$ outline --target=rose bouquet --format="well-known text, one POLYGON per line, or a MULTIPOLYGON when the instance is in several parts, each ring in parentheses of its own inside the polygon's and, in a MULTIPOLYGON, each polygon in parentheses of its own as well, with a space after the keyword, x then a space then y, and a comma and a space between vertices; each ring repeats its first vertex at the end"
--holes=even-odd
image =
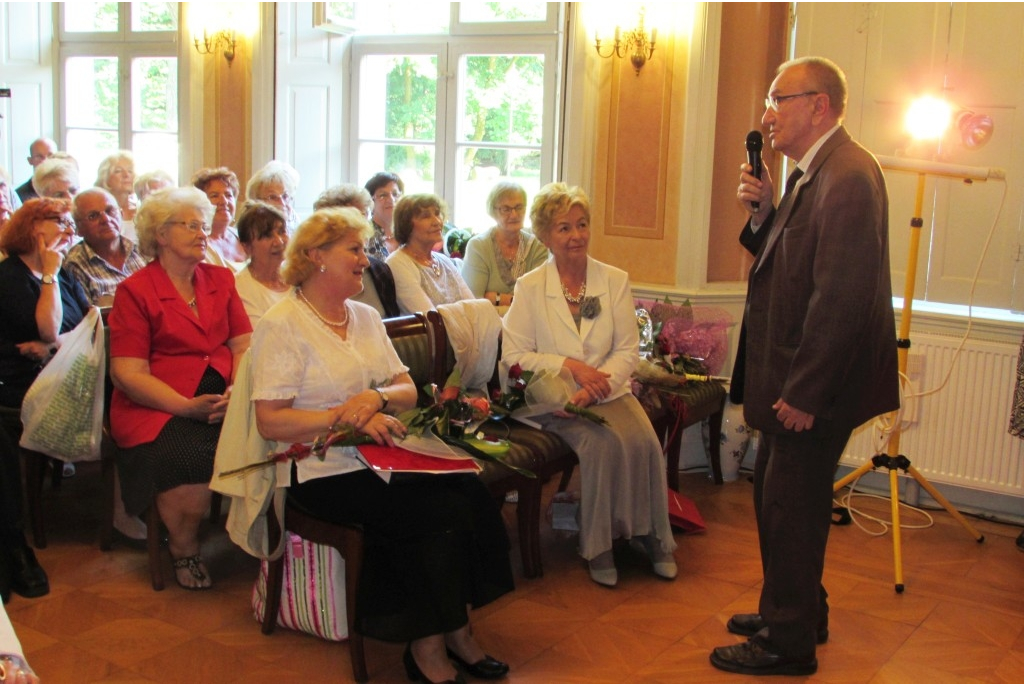
POLYGON ((563 369, 557 374, 544 370, 537 372, 522 369, 518 363, 509 368, 506 392, 496 390, 491 401, 492 413, 497 414, 528 416, 560 410, 576 415, 600 425, 607 425, 607 421, 600 415, 571 403, 567 400, 572 394, 575 384, 567 370, 563 369))

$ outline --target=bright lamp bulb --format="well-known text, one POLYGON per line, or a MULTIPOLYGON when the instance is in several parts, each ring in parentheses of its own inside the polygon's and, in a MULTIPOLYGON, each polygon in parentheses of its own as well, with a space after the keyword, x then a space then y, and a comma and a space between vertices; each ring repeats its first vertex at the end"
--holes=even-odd
POLYGON ((918 140, 940 139, 951 124, 952 108, 948 103, 938 98, 930 96, 925 96, 913 102, 907 112, 905 119, 905 127, 912 137, 918 140))

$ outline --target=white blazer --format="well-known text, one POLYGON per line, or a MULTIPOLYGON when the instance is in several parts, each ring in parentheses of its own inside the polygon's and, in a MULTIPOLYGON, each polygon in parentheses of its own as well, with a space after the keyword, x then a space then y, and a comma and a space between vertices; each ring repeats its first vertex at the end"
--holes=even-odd
POLYGON ((556 266, 552 257, 543 265, 523 276, 516 283, 512 305, 503 320, 502 359, 504 370, 517 363, 525 370, 538 371, 545 368, 557 373, 566 358, 573 358, 610 374, 611 393, 604 401, 610 401, 630 392, 629 379, 639 360, 639 339, 634 305, 627 273, 588 257, 586 295, 599 298, 601 312, 593 319, 582 318, 578 331, 563 294, 556 266))

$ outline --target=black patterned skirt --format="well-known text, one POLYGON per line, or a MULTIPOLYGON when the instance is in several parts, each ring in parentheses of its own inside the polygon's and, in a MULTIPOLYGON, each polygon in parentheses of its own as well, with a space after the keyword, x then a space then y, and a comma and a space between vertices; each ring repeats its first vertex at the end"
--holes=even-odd
MULTIPOLYGON (((135 515, 140 514, 152 504, 156 494, 170 490, 181 485, 209 483, 212 478, 214 457, 221 430, 221 423, 213 424, 173 415, 152 442, 118 450, 118 470, 121 481, 123 499, 127 513, 135 515)), ((227 386, 224 378, 211 367, 207 367, 194 396, 206 394, 223 394, 227 386)))

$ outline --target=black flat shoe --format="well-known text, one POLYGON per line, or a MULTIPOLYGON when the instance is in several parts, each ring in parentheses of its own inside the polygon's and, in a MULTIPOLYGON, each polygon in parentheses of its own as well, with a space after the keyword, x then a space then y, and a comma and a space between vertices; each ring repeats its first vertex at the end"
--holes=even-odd
MULTIPOLYGON (((726 627, 729 632, 738 635, 749 637, 753 636, 767 626, 760 614, 736 614, 731 617, 727 623, 726 627)), ((823 625, 819 625, 816 630, 816 641, 819 645, 827 643, 829 636, 828 626, 826 621, 823 625)))
MULTIPOLYGON (((403 661, 408 679, 412 683, 433 683, 434 681, 429 680, 419 667, 411 651, 411 645, 407 644, 406 648, 403 654, 403 661)), ((454 679, 440 682, 447 683, 465 683, 465 681, 457 672, 454 679)))
POLYGON ((710 655, 710 661, 713 666, 723 671, 758 676, 781 675, 811 675, 817 671, 817 661, 814 656, 804 659, 791 658, 775 653, 755 640, 750 640, 743 643, 715 648, 710 655))
POLYGON ((467 662, 460 657, 452 650, 448 647, 447 652, 448 657, 454 661, 459 667, 471 676, 475 678, 487 680, 493 680, 502 678, 507 675, 510 669, 508 664, 500 661, 488 655, 475 663, 471 664, 467 662))

